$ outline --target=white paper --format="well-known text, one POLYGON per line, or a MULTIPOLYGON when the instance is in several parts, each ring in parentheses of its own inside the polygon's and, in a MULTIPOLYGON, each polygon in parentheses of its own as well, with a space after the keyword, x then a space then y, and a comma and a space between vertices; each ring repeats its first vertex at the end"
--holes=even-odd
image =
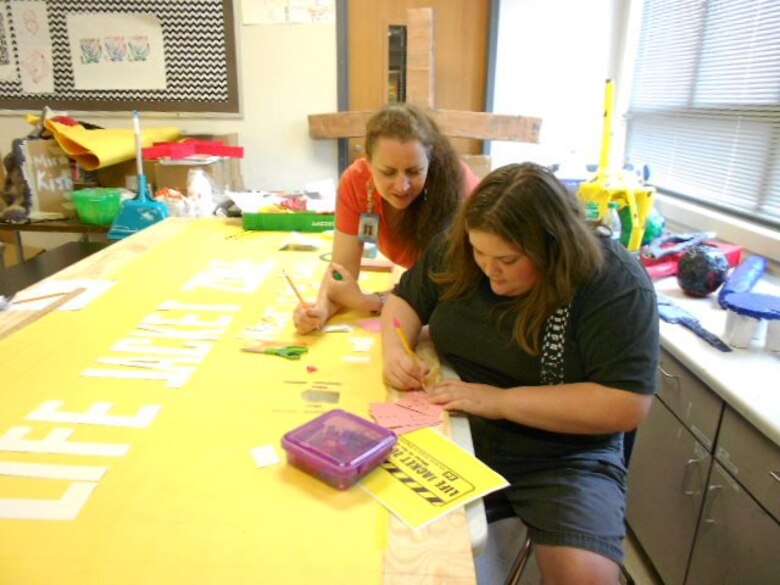
POLYGON ((252 449, 251 453, 257 465, 261 468, 271 466, 280 463, 280 459, 276 451, 272 445, 264 445, 252 449))
POLYGON ((13 25, 16 36, 22 89, 25 93, 52 93, 54 89, 52 62, 52 49, 47 17, 46 3, 42 1, 35 1, 12 2, 11 7, 13 19, 13 25))
POLYGON ((148 14, 110 13, 67 14, 67 26, 75 88, 84 90, 141 89, 166 89, 165 58, 161 23, 156 16, 148 14))
POLYGON ((314 23, 335 23, 335 0, 242 0, 242 24, 246 25, 261 24, 314 23))

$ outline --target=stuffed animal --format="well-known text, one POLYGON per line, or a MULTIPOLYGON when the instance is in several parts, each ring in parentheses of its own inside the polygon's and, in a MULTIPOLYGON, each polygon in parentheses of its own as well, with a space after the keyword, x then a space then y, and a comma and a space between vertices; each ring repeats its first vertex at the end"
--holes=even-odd
POLYGON ((32 205, 32 193, 23 176, 22 167, 24 157, 22 149, 23 139, 17 139, 12 142, 12 151, 4 157, 3 162, 6 177, 0 195, 0 222, 22 223, 27 222, 32 205))

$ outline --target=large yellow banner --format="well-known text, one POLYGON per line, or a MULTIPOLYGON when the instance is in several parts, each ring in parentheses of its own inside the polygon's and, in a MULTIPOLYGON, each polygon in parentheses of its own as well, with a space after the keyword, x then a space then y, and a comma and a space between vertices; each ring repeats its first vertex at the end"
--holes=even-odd
MULTIPOLYGON (((0 583, 17 585, 161 583, 380 583, 388 513, 358 486, 340 492, 286 464, 259 467, 251 455, 254 448, 271 445, 283 459, 279 440, 285 432, 336 406, 368 418, 368 403, 385 400, 378 334, 356 328, 350 333, 321 333, 303 338, 295 336, 290 314, 297 301, 282 274, 283 268, 306 298, 314 299, 331 242, 313 252, 279 251, 290 234, 253 232, 203 219, 121 269, 115 285, 80 311, 55 311, 0 342, 0 583), (260 338, 307 342, 309 350, 299 361, 240 350, 260 338), (375 339, 355 351, 354 337, 375 339)), ((388 274, 365 274, 360 284, 369 291, 389 286, 388 274)), ((345 315, 334 322, 355 323, 366 315, 345 315)))

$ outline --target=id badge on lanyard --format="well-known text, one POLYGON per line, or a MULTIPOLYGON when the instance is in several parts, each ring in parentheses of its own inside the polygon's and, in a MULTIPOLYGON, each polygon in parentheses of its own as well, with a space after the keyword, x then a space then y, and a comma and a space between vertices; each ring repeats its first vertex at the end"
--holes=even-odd
POLYGON ((374 212, 374 187, 372 183, 367 184, 368 200, 367 212, 361 213, 359 221, 358 236, 359 241, 366 243, 376 244, 378 240, 379 230, 379 215, 374 212))
POLYGON ((359 222, 358 235, 358 239, 362 242, 376 244, 378 239, 379 225, 379 215, 372 213, 361 213, 359 222))

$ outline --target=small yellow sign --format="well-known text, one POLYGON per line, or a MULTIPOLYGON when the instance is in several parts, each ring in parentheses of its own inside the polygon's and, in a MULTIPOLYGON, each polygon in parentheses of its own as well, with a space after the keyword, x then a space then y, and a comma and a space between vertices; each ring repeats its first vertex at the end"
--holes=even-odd
POLYGON ((421 528, 443 515, 469 502, 508 485, 504 478, 452 441, 430 427, 400 436, 387 462, 362 479, 361 485, 381 503, 413 529, 421 528))

